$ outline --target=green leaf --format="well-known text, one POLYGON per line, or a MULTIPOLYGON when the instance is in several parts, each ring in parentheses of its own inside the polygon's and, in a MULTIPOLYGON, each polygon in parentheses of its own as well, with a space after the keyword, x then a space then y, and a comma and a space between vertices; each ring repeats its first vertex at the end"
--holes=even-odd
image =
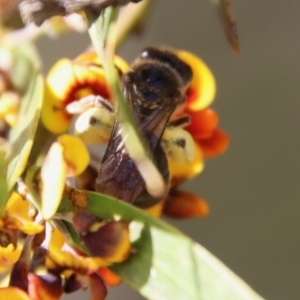
MULTIPOLYGON (((131 221, 131 234, 137 237, 133 242, 134 252, 125 263, 113 265, 111 269, 120 276, 130 286, 148 299, 197 300, 228 299, 232 300, 249 299, 263 299, 257 294, 244 282, 221 262, 204 248, 167 223, 152 217, 143 211, 124 202, 100 194, 88 192, 88 210, 101 218, 108 219, 119 216, 123 220, 131 221)), ((60 212, 70 211, 69 201, 64 200, 60 208, 60 212)))
POLYGON ((39 57, 35 47, 29 43, 28 44, 24 44, 20 47, 7 47, 12 57, 12 65, 13 63, 12 69, 10 73, 10 78, 14 87, 22 92, 26 92, 29 86, 33 76, 38 72, 40 72, 41 65, 39 57))
POLYGON ((31 47, 24 45, 17 50, 13 51, 15 62, 12 74, 13 78, 19 78, 16 83, 23 92, 17 125, 11 129, 9 136, 9 141, 12 146, 12 150, 10 154, 6 159, 7 169, 7 180, 8 190, 12 189, 16 182, 18 177, 22 174, 26 166, 27 162, 32 146, 37 126, 39 120, 41 107, 43 98, 43 79, 40 74, 40 70, 36 63, 34 53, 30 51, 31 47), (19 49, 23 47, 23 53, 21 49, 19 49))
POLYGON ((5 152, 0 150, 0 215, 1 215, 5 205, 8 193, 6 181, 5 172, 4 157, 5 159, 5 152))

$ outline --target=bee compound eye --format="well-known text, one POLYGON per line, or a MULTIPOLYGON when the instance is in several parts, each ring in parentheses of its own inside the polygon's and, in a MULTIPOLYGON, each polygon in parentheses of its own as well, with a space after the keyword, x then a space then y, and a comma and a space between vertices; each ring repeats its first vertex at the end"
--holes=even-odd
POLYGON ((168 79, 162 70, 154 66, 150 66, 150 67, 144 69, 141 73, 141 79, 146 85, 155 89, 160 90, 165 89, 168 85, 168 79))

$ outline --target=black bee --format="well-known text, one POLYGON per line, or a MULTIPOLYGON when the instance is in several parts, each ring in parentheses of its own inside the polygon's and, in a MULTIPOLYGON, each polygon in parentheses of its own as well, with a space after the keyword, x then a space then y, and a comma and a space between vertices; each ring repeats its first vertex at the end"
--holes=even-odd
MULTIPOLYGON (((156 165, 167 185, 169 181, 169 175, 167 157, 160 143, 164 131, 170 120, 171 116, 177 107, 184 103, 186 99, 185 95, 186 89, 192 77, 192 71, 189 65, 178 58, 176 54, 168 50, 162 50, 155 48, 148 48, 143 51, 138 59, 134 62, 130 71, 124 75, 123 82, 123 92, 129 107, 132 111, 133 115, 146 142, 152 159, 156 165)), ((117 117, 115 121, 110 139, 105 153, 102 162, 96 182, 96 187, 97 191, 115 197, 142 207, 151 206, 162 199, 156 199, 147 192, 144 181, 132 159, 127 152, 121 135, 122 127, 117 117)))

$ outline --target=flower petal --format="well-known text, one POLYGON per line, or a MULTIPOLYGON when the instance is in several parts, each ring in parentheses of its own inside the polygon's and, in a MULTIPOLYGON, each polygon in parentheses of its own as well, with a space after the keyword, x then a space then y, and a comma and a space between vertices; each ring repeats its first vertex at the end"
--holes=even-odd
MULTIPOLYGON (((78 56, 74 61, 75 63, 83 65, 90 65, 92 64, 96 66, 101 66, 101 62, 96 52, 92 51, 88 52, 86 52, 78 56)), ((117 69, 118 69, 123 73, 127 72, 129 70, 129 66, 126 61, 121 58, 121 57, 116 55, 114 58, 114 63, 117 69)))
POLYGON ((215 96, 216 90, 216 86, 214 77, 212 73, 206 64, 199 58, 193 54, 185 51, 178 51, 177 53, 180 58, 191 66, 193 72, 193 76, 192 81, 189 88, 187 92, 187 107, 191 110, 201 110, 209 106, 212 102, 215 96))
POLYGON ((60 135, 57 139, 58 143, 62 145, 63 149, 63 154, 64 160, 67 165, 67 176, 75 176, 83 172, 87 167, 90 160, 90 156, 88 151, 86 147, 81 140, 77 137, 66 134, 63 135, 60 135))
POLYGON ((64 109, 66 104, 63 102, 66 102, 72 86, 76 84, 76 79, 75 74, 73 70, 73 64, 71 60, 67 59, 61 59, 54 65, 47 76, 45 88, 44 93, 44 101, 41 113, 41 116, 43 123, 48 130, 54 133, 61 133, 66 131, 70 123, 71 116, 66 113, 64 109))
POLYGON ((29 219, 28 215, 29 209, 29 202, 22 198, 21 195, 15 192, 13 192, 8 201, 6 205, 6 206, 5 210, 11 214, 9 215, 16 215, 23 218, 24 219, 29 219))
POLYGON ((71 293, 80 289, 86 289, 88 286, 87 280, 81 280, 86 278, 83 277, 83 276, 73 273, 68 277, 65 276, 64 292, 67 293, 71 293))
POLYGON ((191 133, 195 140, 209 138, 212 134, 218 124, 218 118, 219 120, 217 113, 211 109, 208 109, 210 108, 198 111, 193 111, 189 110, 185 112, 189 115, 191 119, 191 123, 187 126, 184 129, 191 133))
POLYGON ((100 257, 108 263, 121 262, 127 259, 129 255, 131 248, 129 237, 129 231, 127 222, 119 221, 110 221, 105 223, 100 220, 96 221, 94 216, 91 213, 79 211, 74 214, 74 218, 73 220, 75 229, 79 235, 81 240, 88 249, 93 256, 100 257), (90 226, 88 227, 87 223, 90 218, 90 226), (86 231, 87 227, 89 229, 90 230, 86 231))
POLYGON ((67 164, 64 158, 64 149, 62 145, 58 142, 54 142, 49 150, 47 155, 42 166, 41 172, 41 176, 43 184, 42 193, 42 214, 45 220, 50 219, 56 212, 61 200, 65 184, 67 173, 67 164))
POLYGON ((60 231, 56 228, 54 228, 51 234, 51 240, 49 246, 49 251, 57 251, 61 250, 66 240, 64 235, 63 235, 61 231, 60 231))
POLYGON ((31 300, 59 300, 63 292, 61 279, 59 275, 52 274, 50 273, 43 275, 37 275, 33 273, 29 273, 28 276, 29 285, 28 288, 28 293, 30 297, 31 300))
POLYGON ((11 127, 15 125, 17 123, 18 113, 20 101, 20 95, 15 92, 11 91, 5 91, 1 93, 0 102, 0 118, 5 120, 11 127))
POLYGON ((91 291, 90 297, 89 300, 104 300, 106 296, 107 292, 106 286, 104 284, 101 278, 97 273, 94 273, 89 276, 88 277, 90 285, 91 291))
POLYGON ((31 246, 34 236, 32 235, 33 236, 28 236, 25 240, 21 254, 18 260, 15 264, 11 272, 11 274, 9 284, 11 286, 17 287, 25 291, 27 291, 28 287, 28 276, 30 260, 31 250, 31 246))
POLYGON ((197 141, 198 142, 205 157, 214 157, 219 155, 226 151, 227 148, 229 144, 229 136, 224 132, 217 128, 213 132, 213 133, 210 138, 206 139, 202 139, 197 141))
POLYGON ((98 271, 99 274, 106 284, 112 287, 119 285, 122 281, 122 279, 117 275, 113 272, 107 268, 103 267, 104 268, 100 268, 98 271))
POLYGON ((97 271, 100 267, 107 266, 107 263, 101 258, 97 257, 93 258, 89 257, 76 256, 72 253, 67 252, 63 251, 56 251, 54 252, 49 252, 45 264, 48 270, 55 271, 71 270, 79 274, 84 275, 92 273, 97 271))
POLYGON ((36 224, 36 223, 32 221, 20 220, 22 224, 19 228, 22 232, 28 235, 40 233, 44 230, 44 226, 40 224, 36 224))
POLYGON ((203 217, 207 216, 209 212, 209 208, 207 203, 201 198, 193 194, 187 192, 176 190, 172 190, 166 199, 163 211, 164 214, 172 218, 181 219, 193 217, 203 217))
POLYGON ((5 247, 1 247, 0 245, 0 273, 1 273, 12 267, 13 264, 16 263, 20 256, 22 250, 20 245, 15 248, 13 244, 9 244, 9 245, 5 247))
POLYGON ((164 204, 164 201, 161 201, 159 202, 153 206, 144 209, 146 212, 152 216, 156 217, 160 217, 161 216, 164 204))
POLYGON ((5 288, 0 288, 0 299, 21 300, 31 300, 27 293, 20 289, 15 287, 7 287, 5 288))

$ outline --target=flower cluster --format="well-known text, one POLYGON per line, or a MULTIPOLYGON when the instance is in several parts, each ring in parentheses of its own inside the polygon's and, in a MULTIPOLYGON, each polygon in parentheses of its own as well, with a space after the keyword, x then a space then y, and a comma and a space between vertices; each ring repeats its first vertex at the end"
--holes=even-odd
POLYGON ((90 299, 104 299, 107 293, 104 281, 108 284, 112 286, 120 283, 120 279, 105 267, 126 260, 130 253, 131 247, 130 245, 128 223, 120 221, 113 221, 105 222, 90 213, 84 212, 76 212, 73 217, 72 222, 84 248, 84 252, 71 247, 66 241, 65 237, 62 233, 64 229, 52 229, 49 224, 46 224, 46 237, 42 243, 39 242, 40 239, 38 235, 32 235, 33 229, 31 229, 29 234, 25 239, 22 246, 22 251, 18 247, 13 251, 11 243, 9 247, 1 248, 1 267, 12 268, 9 281, 9 287, 0 289, 0 295, 3 299, 10 295, 15 299, 29 299, 33 300, 46 299, 59 299, 63 293, 69 293, 90 287, 91 290, 90 299), (85 253, 89 253, 88 257, 85 253))
MULTIPOLYGON (((167 127, 162 139, 162 145, 167 153, 171 178, 171 188, 168 198, 155 207, 147 210, 159 216, 162 211, 171 217, 184 218, 194 216, 206 216, 209 208, 203 199, 185 192, 175 190, 179 184, 199 174, 203 169, 205 158, 217 156, 226 150, 229 140, 228 135, 218 128, 218 114, 209 107, 215 96, 215 81, 211 72, 204 62, 194 55, 185 51, 177 51, 177 56, 192 67, 193 75, 191 83, 186 92, 186 105, 171 117, 171 122, 175 123, 177 119, 187 117, 191 121, 181 125, 183 130, 174 132, 167 127), (192 135, 191 149, 188 160, 182 159, 183 154, 172 155, 172 151, 168 152, 167 142, 178 134, 185 136, 192 135)), ((71 128, 71 122, 75 119, 74 128, 74 134, 86 144, 102 144, 108 142, 115 118, 115 104, 111 98, 107 85, 105 74, 97 55, 92 52, 83 54, 74 60, 62 59, 56 63, 47 76, 44 105, 42 111, 42 119, 45 126, 48 130, 56 134, 62 134, 71 128)), ((130 68, 124 60, 116 56, 115 65, 120 76, 130 68)), ((78 155, 73 158, 74 162, 83 159, 78 155)))
MULTIPOLYGON (((91 299, 104 299, 106 294, 106 284, 113 286, 120 282, 120 278, 110 271, 107 267, 113 264, 125 261, 133 250, 129 235, 129 223, 122 220, 105 221, 86 211, 87 201, 85 193, 75 189, 94 191, 98 168, 102 158, 101 151, 93 152, 90 145, 104 145, 109 141, 116 117, 117 105, 108 86, 105 72, 97 55, 93 52, 86 52, 74 60, 61 59, 52 68, 46 78, 44 90, 44 100, 41 113, 41 120, 48 133, 51 133, 51 142, 42 158, 32 193, 37 193, 41 202, 37 207, 39 211, 32 209, 24 198, 27 194, 13 193, 0 220, 0 272, 10 272, 9 287, 0 289, 0 297, 11 295, 17 299, 59 299, 62 294, 84 288, 91 287, 91 299), (71 193, 77 193, 75 207, 80 210, 70 216, 64 216, 70 223, 53 218, 63 197, 71 197, 71 193), (81 246, 75 245, 70 246, 68 224, 72 224, 81 246)), ((192 54, 184 51, 176 51, 176 56, 192 67, 193 77, 187 89, 185 104, 173 114, 160 142, 167 156, 170 175, 170 188, 167 197, 152 207, 145 209, 151 214, 157 216, 164 214, 177 219, 208 215, 208 205, 201 197, 177 189, 181 183, 198 175, 203 169, 205 158, 217 156, 225 151, 228 145, 228 136, 218 128, 218 116, 209 106, 215 97, 215 81, 211 72, 204 62, 192 54), (172 141, 183 138, 186 143, 184 150, 172 147, 172 141), (187 120, 184 122, 175 122, 178 120, 187 120)), ((114 62, 121 84, 123 74, 130 70, 130 66, 121 58, 116 55, 114 62)))

